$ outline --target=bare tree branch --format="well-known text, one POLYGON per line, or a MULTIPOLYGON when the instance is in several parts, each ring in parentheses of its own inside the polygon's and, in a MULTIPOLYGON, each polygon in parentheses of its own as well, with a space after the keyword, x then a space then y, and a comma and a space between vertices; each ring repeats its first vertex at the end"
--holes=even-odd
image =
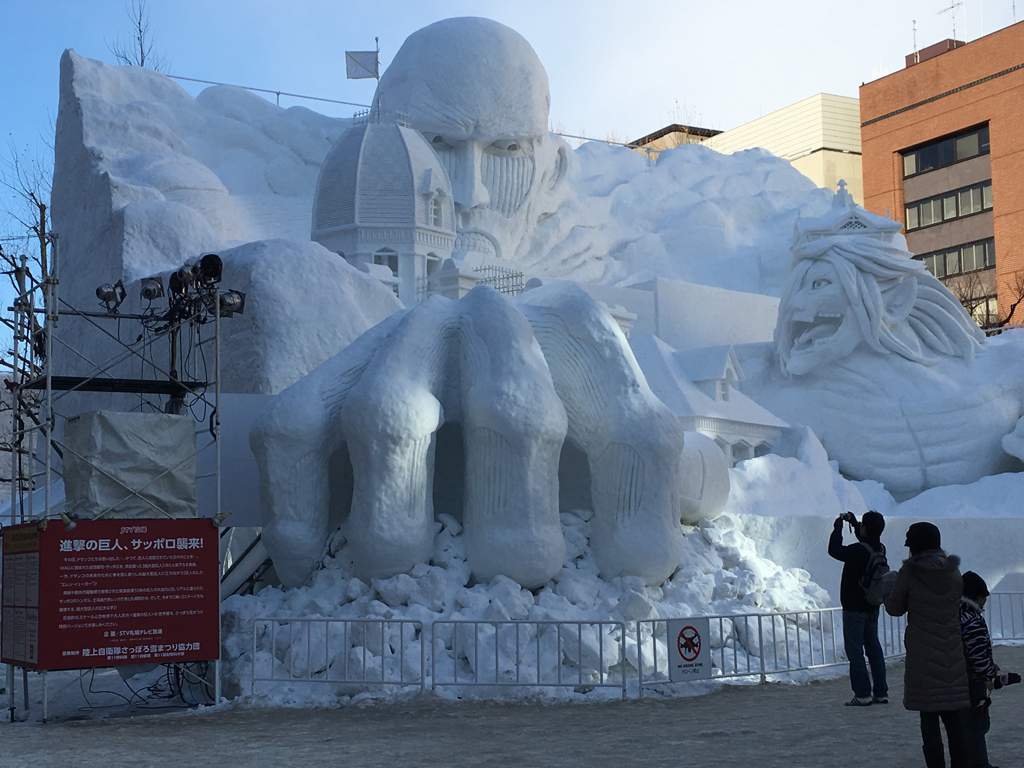
POLYGON ((135 66, 161 72, 164 68, 165 64, 162 56, 154 50, 154 43, 150 28, 150 21, 146 0, 129 0, 126 6, 126 12, 131 29, 128 41, 119 39, 110 45, 109 49, 116 63, 127 66, 135 66))

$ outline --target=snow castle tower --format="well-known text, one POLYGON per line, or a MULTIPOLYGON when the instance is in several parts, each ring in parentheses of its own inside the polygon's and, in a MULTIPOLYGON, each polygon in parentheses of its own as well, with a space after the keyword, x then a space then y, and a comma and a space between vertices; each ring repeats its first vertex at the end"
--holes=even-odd
POLYGON ((418 132, 397 121, 382 121, 375 111, 357 123, 334 144, 321 166, 313 206, 311 238, 343 257, 353 265, 377 275, 395 287, 400 298, 407 306, 415 303, 421 282, 451 256, 455 240, 455 215, 450 180, 439 158, 418 132))

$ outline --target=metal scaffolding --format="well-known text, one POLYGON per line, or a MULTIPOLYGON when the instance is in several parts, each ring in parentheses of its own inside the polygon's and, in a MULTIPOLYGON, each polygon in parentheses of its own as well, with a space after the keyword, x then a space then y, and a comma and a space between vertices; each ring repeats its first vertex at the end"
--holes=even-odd
MULTIPOLYGON (((162 279, 158 295, 142 295, 148 308, 135 314, 118 311, 127 294, 121 282, 96 289, 103 311, 86 311, 60 297, 58 237, 50 232, 40 239, 44 254, 41 277, 33 276, 24 256, 14 276, 18 292, 8 310, 12 313, 13 348, 2 406, 10 410, 11 435, 0 447, 10 453, 10 507, 7 525, 52 518, 72 521, 65 503, 51 498, 55 482, 64 478, 57 462, 68 452, 123 489, 125 498, 96 514, 92 520, 114 513, 122 503, 140 500, 152 508, 155 516, 174 517, 143 494, 153 483, 179 467, 169 468, 140 487, 131 487, 100 467, 95 458, 75 452, 63 441, 63 424, 77 414, 62 412, 62 405, 81 405, 65 398, 74 393, 101 393, 139 396, 138 410, 171 413, 189 412, 204 426, 196 431, 199 441, 189 461, 210 450, 213 454, 213 471, 195 478, 214 483, 212 518, 218 526, 222 522, 220 414, 220 317, 241 312, 244 294, 219 289, 220 258, 212 254, 217 266, 216 279, 205 279, 197 266, 187 266, 170 277, 166 308, 154 308, 154 298, 164 298, 162 279), (82 337, 92 334, 97 344, 75 344, 60 335, 61 322, 73 318, 82 337), (64 361, 74 358, 85 375, 65 375, 55 369, 54 350, 58 348, 64 361), (108 360, 95 361, 89 351, 105 347, 117 350, 108 360), (164 366, 155 351, 159 342, 167 342, 170 364, 164 366), (117 376, 131 365, 139 365, 139 378, 117 376), (206 365, 204 346, 213 344, 213 369, 206 365), (125 324, 139 331, 122 339, 125 324), (202 377, 188 378, 191 371, 197 374, 201 357, 202 377), (223 301, 229 294, 242 305, 223 301), (35 503, 41 487, 42 505, 35 503)), ((10 719, 15 720, 15 665, 8 665, 7 682, 10 719)), ((219 657, 214 670, 214 701, 222 698, 219 657)), ((29 710, 27 668, 23 667, 24 709, 29 710)), ((43 686, 43 721, 47 716, 46 671, 41 671, 43 686)))

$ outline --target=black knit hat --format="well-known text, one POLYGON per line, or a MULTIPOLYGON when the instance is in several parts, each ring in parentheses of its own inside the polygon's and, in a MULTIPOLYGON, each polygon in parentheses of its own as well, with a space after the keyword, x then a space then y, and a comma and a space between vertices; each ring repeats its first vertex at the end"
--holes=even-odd
POLYGON ((941 535, 939 530, 934 524, 927 522, 919 522, 911 525, 907 531, 905 545, 913 551, 922 551, 936 550, 941 548, 941 535))
POLYGON ((963 595, 968 598, 973 599, 986 597, 990 594, 986 583, 982 577, 973 571, 968 571, 963 574, 963 595))

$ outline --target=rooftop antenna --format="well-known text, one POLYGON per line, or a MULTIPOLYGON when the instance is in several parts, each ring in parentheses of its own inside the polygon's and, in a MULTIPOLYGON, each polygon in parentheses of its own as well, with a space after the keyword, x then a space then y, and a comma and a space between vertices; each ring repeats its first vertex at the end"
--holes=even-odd
POLYGON ((937 15, 949 12, 951 14, 952 24, 952 39, 956 41, 956 21, 957 9, 963 5, 962 0, 954 0, 949 6, 939 11, 937 15))
POLYGON ((914 60, 915 64, 920 64, 920 59, 917 41, 916 19, 912 19, 912 23, 913 45, 913 50, 914 60))

